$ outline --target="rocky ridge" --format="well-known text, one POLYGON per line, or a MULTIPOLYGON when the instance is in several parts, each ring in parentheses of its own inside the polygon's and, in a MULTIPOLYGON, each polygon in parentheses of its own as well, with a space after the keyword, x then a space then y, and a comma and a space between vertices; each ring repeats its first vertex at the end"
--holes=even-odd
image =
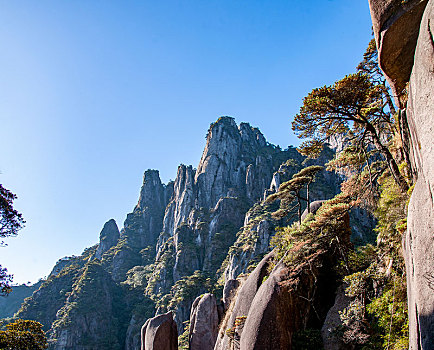
MULTIPOLYGON (((60 350, 97 348, 112 349, 137 349, 140 345, 140 328, 150 317, 173 310, 179 335, 184 331, 184 322, 191 319, 191 307, 196 297, 208 291, 216 295, 216 306, 220 313, 223 307, 221 300, 224 284, 224 276, 235 278, 248 270, 249 265, 256 264, 269 249, 269 241, 278 223, 269 217, 271 209, 265 205, 264 198, 276 190, 283 179, 305 166, 304 159, 293 147, 283 150, 268 143, 260 131, 246 123, 236 124, 232 117, 222 117, 210 126, 207 136, 207 142, 198 167, 179 165, 175 181, 163 185, 156 170, 146 170, 138 202, 132 213, 128 214, 123 228, 119 231, 114 220, 108 221, 101 232, 99 245, 86 249, 81 256, 62 259, 45 282, 22 306, 17 316, 42 322, 50 337, 50 348, 60 350), (288 162, 284 171, 279 165, 288 162), (101 305, 107 305, 108 309, 103 311, 101 305), (99 322, 106 325, 98 329, 99 322)), ((337 191, 341 179, 324 171, 313 192, 313 199, 331 198, 337 191)), ((332 151, 316 161, 323 164, 333 155, 332 151)), ((196 319, 202 317, 199 311, 207 308, 199 303, 196 319)), ((192 327, 192 340, 197 332, 192 327)))

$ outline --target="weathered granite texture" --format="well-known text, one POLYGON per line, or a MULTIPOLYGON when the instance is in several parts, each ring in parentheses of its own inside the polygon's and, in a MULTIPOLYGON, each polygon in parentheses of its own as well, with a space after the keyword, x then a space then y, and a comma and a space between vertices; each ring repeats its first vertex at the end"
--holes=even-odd
POLYGON ((121 236, 127 239, 130 245, 142 248, 149 246, 154 246, 161 231, 163 226, 163 218, 166 206, 173 192, 173 182, 166 185, 162 184, 159 175, 159 171, 155 170, 147 170, 144 174, 142 186, 138 203, 132 213, 128 214, 124 224, 124 228, 121 233, 121 236))
POLYGON ((423 0, 406 1, 390 0, 386 1, 370 0, 370 4, 379 55, 380 66, 384 71, 395 92, 400 92, 403 87, 407 85, 408 103, 403 94, 398 102, 410 133, 409 145, 412 171, 415 179, 415 183, 408 209, 407 232, 403 239, 404 255, 406 261, 410 336, 410 349, 434 349, 434 343, 434 223, 434 144, 433 140, 434 130, 434 100, 432 96, 434 89, 434 42, 433 38, 434 28, 434 2, 423 0))
POLYGON ((214 295, 207 293, 202 296, 197 297, 193 304, 191 309, 190 320, 189 345, 189 350, 213 350, 217 338, 219 318, 218 316, 217 301, 214 295))
POLYGON ((224 309, 227 310, 227 309, 236 295, 236 292, 240 284, 240 281, 236 279, 230 279, 226 281, 225 282, 225 283, 223 291, 223 301, 224 309))
POLYGON ((177 329, 176 325, 174 321, 172 312, 168 312, 168 313, 157 316, 146 321, 142 328, 141 334, 142 336, 141 346, 141 350, 178 350, 178 336, 177 329))
POLYGON ((214 350, 225 350, 229 348, 231 340, 226 331, 228 329, 234 329, 234 337, 233 341, 238 342, 243 328, 236 324, 237 318, 243 317, 247 316, 254 298, 265 277, 267 276, 267 270, 273 257, 273 253, 271 252, 265 256, 249 276, 242 284, 239 288, 234 300, 233 299, 231 307, 229 307, 225 318, 220 326, 219 334, 215 346, 214 350))
MULTIPOLYGON (((419 31, 419 25, 427 0, 409 0, 405 1, 397 0, 369 0, 374 33, 379 51, 379 65, 384 72, 389 83, 392 88, 394 96, 399 97, 402 95, 406 85, 409 80, 412 69, 415 49, 419 31)), ((396 98, 398 106, 403 107, 405 103, 402 99, 396 98)))
POLYGON ((434 43, 433 39, 434 27, 434 1, 430 0, 427 6, 421 22, 419 36, 416 49, 414 64, 410 80, 407 109, 407 115, 412 143, 411 156, 417 179, 411 198, 408 211, 408 228, 404 243, 404 247, 407 269, 409 315, 410 325, 410 349, 434 349, 434 343, 434 140, 434 100, 433 96, 434 88, 434 43))

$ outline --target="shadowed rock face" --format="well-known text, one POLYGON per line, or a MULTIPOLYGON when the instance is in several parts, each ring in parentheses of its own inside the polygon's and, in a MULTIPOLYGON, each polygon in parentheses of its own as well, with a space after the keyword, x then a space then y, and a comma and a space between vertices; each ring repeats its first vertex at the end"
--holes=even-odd
POLYGON ((141 350, 174 350, 178 349, 177 343, 178 339, 177 327, 173 319, 172 311, 167 313, 157 316, 146 321, 142 328, 141 334, 142 334, 141 350))
POLYGON ((321 333, 324 346, 324 350, 350 350, 355 348, 349 344, 345 344, 340 337, 336 335, 337 327, 343 326, 340 316, 339 312, 343 311, 350 303, 351 299, 345 295, 345 285, 342 285, 338 290, 333 307, 328 311, 326 318, 321 330, 321 333))
POLYGON ((433 252, 434 242, 434 145, 433 141, 434 129, 434 100, 432 96, 434 89, 434 1, 416 0, 404 2, 396 0, 381 1, 377 0, 370 0, 371 13, 378 47, 380 65, 386 74, 394 90, 399 92, 403 85, 408 84, 408 103, 401 98, 400 104, 401 112, 406 118, 410 134, 410 151, 411 165, 416 181, 408 209, 407 231, 403 240, 404 256, 406 261, 410 336, 410 349, 434 349, 434 256, 433 252), (388 62, 393 63, 390 68, 388 62))
POLYGON ((216 299, 214 295, 207 293, 202 296, 199 296, 194 302, 192 306, 190 318, 189 350, 213 350, 217 338, 219 318, 218 315, 216 299))
POLYGON ((234 298, 238 287, 239 287, 240 282, 236 279, 231 279, 227 281, 226 281, 224 286, 223 295, 223 302, 225 310, 227 310, 227 309, 234 298))
POLYGON ((124 224, 124 228, 121 233, 122 237, 127 239, 132 246, 143 248, 149 246, 154 246, 162 229, 163 223, 163 218, 166 206, 173 191, 173 182, 166 185, 162 184, 157 170, 146 170, 144 174, 142 186, 138 203, 132 213, 128 214, 124 224))
POLYGON ((284 350, 292 348, 292 336, 298 331, 307 328, 320 327, 321 323, 325 318, 328 309, 332 306, 336 287, 336 277, 332 271, 335 261, 329 253, 324 251, 318 251, 314 256, 309 257, 309 261, 292 268, 289 268, 279 263, 268 278, 259 288, 251 304, 240 340, 240 350, 284 350))

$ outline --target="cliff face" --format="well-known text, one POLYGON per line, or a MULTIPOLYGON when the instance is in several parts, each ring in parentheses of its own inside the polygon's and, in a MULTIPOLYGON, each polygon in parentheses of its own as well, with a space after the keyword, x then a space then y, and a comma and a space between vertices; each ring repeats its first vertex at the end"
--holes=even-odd
MULTIPOLYGON (((41 321, 48 332, 52 349, 137 349, 140 345, 140 327, 153 315, 173 311, 179 334, 184 330, 183 322, 189 320, 191 306, 197 297, 207 291, 217 295, 217 308, 222 309, 219 299, 223 288, 223 275, 233 278, 246 271, 249 265, 258 261, 269 249, 269 241, 278 222, 270 217, 271 208, 263 202, 265 197, 277 190, 279 184, 307 165, 303 157, 293 148, 283 150, 268 143, 260 131, 246 123, 236 124, 231 117, 223 117, 209 126, 207 142, 197 169, 180 164, 174 183, 162 184, 157 170, 149 170, 145 172, 138 202, 133 211, 128 215, 120 232, 114 220, 107 221, 101 232, 99 244, 86 250, 81 256, 61 259, 56 265, 49 277, 33 295, 25 301, 18 313, 19 317, 41 321), (286 161, 285 168, 278 167, 286 161)), ((312 200, 330 198, 337 192, 340 179, 323 171, 312 191, 312 200)), ((316 162, 323 164, 332 157, 333 152, 329 150, 316 162)), ((199 324, 195 323, 193 334, 200 333, 199 324)), ((196 318, 204 317, 200 311, 196 318)))
MULTIPOLYGON (((249 265, 258 261, 270 250, 269 246, 270 240, 274 233, 276 228, 286 226, 292 220, 284 219, 277 219, 272 217, 271 213, 278 209, 278 203, 269 203, 264 199, 255 203, 245 215, 243 227, 237 234, 237 239, 230 248, 225 265, 225 281, 235 279, 241 274, 249 272, 249 265)), ((313 165, 322 165, 326 163, 335 155, 330 149, 325 149, 322 154, 318 159, 305 159, 294 149, 289 149, 290 155, 290 161, 280 165, 279 169, 273 174, 271 182, 266 192, 267 195, 276 192, 280 184, 291 179, 293 175, 305 167, 313 165)), ((316 175, 316 180, 312 185, 310 189, 310 197, 312 201, 331 198, 337 194, 341 180, 339 177, 326 171, 321 171, 316 175)), ((363 232, 370 232, 362 229, 361 235, 364 236, 363 232)), ((372 218, 370 222, 372 225, 372 218)))
MULTIPOLYGON (((175 309, 179 332, 182 332, 182 323, 189 318, 191 305, 196 296, 206 291, 203 281, 207 279, 211 284, 215 284, 217 277, 216 273, 220 268, 227 255, 230 246, 235 242, 237 233, 245 220, 245 214, 254 203, 262 199, 272 180, 273 175, 280 163, 293 156, 303 160, 294 149, 283 151, 276 147, 268 144, 260 131, 243 122, 238 127, 232 118, 223 117, 209 127, 207 142, 197 169, 183 165, 179 166, 176 178, 173 185, 173 193, 165 211, 162 231, 158 238, 156 246, 156 257, 151 274, 146 276, 147 280, 146 293, 151 297, 160 296, 156 300, 158 312, 175 309)), ((262 242, 263 248, 256 252, 255 256, 249 255, 246 261, 268 250, 269 236, 262 242)))
POLYGON ((434 257, 432 250, 434 246, 434 160, 433 156, 434 112, 434 102, 432 95, 434 88, 434 42, 433 38, 434 28, 434 2, 417 0, 403 2, 391 0, 386 2, 370 0, 371 11, 379 54, 379 62, 393 88, 399 97, 397 101, 401 109, 402 123, 407 126, 408 133, 402 137, 408 150, 415 183, 408 209, 407 231, 403 241, 404 254, 406 262, 410 337, 410 349, 432 349, 434 345, 434 289, 433 285, 434 257), (407 95, 401 92, 407 84, 407 95))

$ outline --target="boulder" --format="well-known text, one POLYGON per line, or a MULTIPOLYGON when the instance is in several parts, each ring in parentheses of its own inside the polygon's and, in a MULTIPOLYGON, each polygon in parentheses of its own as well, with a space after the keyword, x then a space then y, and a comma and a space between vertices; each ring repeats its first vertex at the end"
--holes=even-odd
POLYGON ((172 312, 168 312, 168 313, 156 316, 154 318, 148 319, 141 329, 141 350, 178 350, 178 334, 176 324, 173 318, 172 312))
MULTIPOLYGON (((374 34, 376 39, 378 50, 379 65, 384 72, 393 91, 394 96, 401 96, 404 89, 409 80, 412 69, 415 49, 419 31, 419 27, 421 19, 427 0, 409 0, 405 1, 397 0, 369 0, 370 9, 373 25, 374 34)), ((402 107, 403 103, 402 99, 396 99, 398 106, 402 107)))
POLYGON ((324 346, 324 350, 349 350, 355 348, 349 344, 345 344, 342 340, 336 333, 339 327, 343 325, 340 316, 339 312, 342 312, 345 308, 349 306, 351 299, 345 295, 345 286, 343 285, 338 288, 334 305, 329 310, 321 330, 321 334, 324 346))
POLYGON ((330 253, 320 250, 295 267, 288 268, 281 262, 276 266, 268 278, 259 288, 251 304, 240 340, 240 350, 284 350, 292 348, 292 339, 294 334, 307 328, 320 328, 327 312, 333 304, 336 287, 336 277, 332 271, 335 261, 330 253))
MULTIPOLYGON (((269 276, 259 287, 250 305, 247 317, 244 321, 239 343, 239 350, 285 350, 293 348, 293 337, 301 331, 321 328, 328 312, 335 300, 335 294, 338 278, 334 269, 340 256, 335 242, 328 246, 318 246, 307 255, 294 260, 287 266, 282 261, 277 264, 269 276)), ((347 216, 343 221, 339 230, 343 230, 339 235, 339 241, 349 243, 350 230, 347 216)), ((307 241, 300 244, 311 244, 307 241)), ((301 248, 294 247, 295 251, 301 248)))
POLYGON ((232 310, 228 310, 225 320, 223 321, 219 331, 219 335, 214 350, 225 350, 228 348, 230 340, 226 331, 234 328, 237 318, 243 317, 247 316, 252 302, 259 288, 267 274, 267 270, 271 261, 275 253, 271 252, 266 255, 252 272, 244 283, 239 288, 234 305, 232 310))
POLYGON ((199 296, 194 302, 192 306, 190 318, 189 349, 192 350, 213 350, 217 338, 219 318, 218 315, 217 304, 215 296, 209 293, 207 293, 202 296, 199 296))
POLYGON ((224 286, 223 293, 223 302, 225 310, 227 309, 235 296, 235 295, 240 283, 239 280, 235 279, 231 279, 227 281, 226 281, 224 286))
POLYGON ((261 349, 265 350, 272 349, 287 349, 291 347, 292 326, 290 325, 291 321, 296 319, 298 315, 292 315, 288 311, 290 299, 282 298, 286 291, 285 287, 281 288, 280 282, 286 279, 289 270, 282 264, 279 264, 258 291, 254 299, 244 324, 244 328, 240 340, 240 349, 252 350, 255 349, 261 349))
MULTIPOLYGON (((311 202, 309 206, 310 206, 310 212, 313 214, 315 214, 318 209, 322 206, 323 202, 325 202, 325 200, 318 200, 311 202)), ((308 214, 308 212, 307 207, 302 214, 301 219, 301 221, 305 220, 305 219, 308 214)))

